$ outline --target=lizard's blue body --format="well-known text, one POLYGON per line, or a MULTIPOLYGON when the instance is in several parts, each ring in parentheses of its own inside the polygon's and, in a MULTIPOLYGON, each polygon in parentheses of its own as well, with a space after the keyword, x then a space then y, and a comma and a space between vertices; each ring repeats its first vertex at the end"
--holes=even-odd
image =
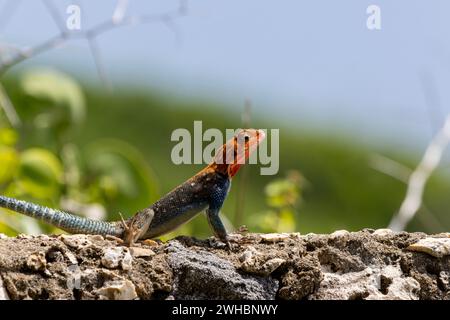
POLYGON ((207 217, 210 224, 216 235, 224 235, 225 230, 219 217, 219 212, 228 193, 230 185, 230 181, 229 177, 217 172, 204 170, 195 176, 182 184, 152 205, 151 207, 143 210, 154 210, 154 216, 144 238, 153 238, 164 234, 172 230, 191 219, 198 213, 206 209, 207 217))

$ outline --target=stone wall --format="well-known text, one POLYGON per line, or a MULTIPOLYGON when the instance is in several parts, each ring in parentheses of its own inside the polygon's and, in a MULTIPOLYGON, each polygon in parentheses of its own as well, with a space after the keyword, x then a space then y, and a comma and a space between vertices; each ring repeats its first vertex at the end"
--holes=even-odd
POLYGON ((0 237, 0 299, 7 299, 350 299, 450 299, 450 234, 428 235, 421 233, 395 233, 386 229, 372 230, 366 229, 358 232, 337 231, 329 235, 271 234, 234 234, 235 242, 230 249, 213 238, 203 240, 187 237, 180 237, 164 243, 149 240, 138 243, 132 248, 125 247, 116 239, 82 235, 36 236, 0 237))

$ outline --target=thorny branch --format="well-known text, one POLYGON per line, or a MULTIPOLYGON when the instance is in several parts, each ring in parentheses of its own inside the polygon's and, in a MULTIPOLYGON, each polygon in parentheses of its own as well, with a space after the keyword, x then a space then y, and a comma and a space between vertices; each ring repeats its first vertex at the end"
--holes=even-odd
POLYGON ((104 79, 104 74, 102 74, 103 67, 99 66, 100 62, 99 60, 100 56, 97 48, 95 44, 95 38, 104 33, 121 27, 140 24, 157 23, 161 23, 165 25, 178 36, 174 24, 177 19, 187 14, 187 0, 180 0, 177 9, 160 14, 126 15, 128 4, 128 0, 119 0, 113 12, 112 17, 84 31, 77 30, 75 31, 67 30, 52 1, 50 0, 43 0, 43 2, 59 29, 60 33, 33 47, 17 50, 5 59, 0 62, 0 76, 13 66, 23 61, 55 48, 68 41, 74 39, 84 39, 88 41, 99 73, 101 78, 104 79))
POLYGON ((406 196, 397 214, 393 218, 389 224, 389 228, 399 231, 404 229, 422 205, 424 188, 433 171, 436 169, 440 162, 444 151, 450 142, 450 115, 448 115, 443 126, 430 143, 427 148, 421 161, 417 167, 409 177, 406 196))
POLYGON ((370 158, 369 165, 374 169, 405 183, 407 186, 407 192, 399 210, 392 218, 388 228, 395 230, 404 230, 420 209, 424 216, 418 215, 418 219, 423 225, 427 226, 432 230, 438 229, 441 224, 425 204, 423 198, 424 189, 427 182, 432 173, 440 163, 444 150, 450 142, 450 114, 448 115, 444 125, 439 131, 439 124, 442 113, 439 96, 437 91, 434 77, 426 71, 419 72, 419 78, 421 83, 430 122, 434 138, 430 143, 421 161, 418 166, 414 171, 407 167, 395 161, 380 155, 375 155, 370 158))
POLYGON ((0 84, 0 106, 4 111, 7 118, 13 127, 15 127, 19 126, 21 122, 19 117, 16 112, 14 107, 6 91, 1 83, 0 84))
MULTIPOLYGON (((187 0, 179 0, 178 7, 174 10, 159 14, 127 15, 129 0, 118 0, 112 15, 110 19, 104 21, 84 31, 67 29, 62 18, 59 13, 57 8, 52 0, 42 0, 42 2, 52 18, 59 30, 59 34, 51 37, 36 46, 28 48, 21 48, 10 44, 0 43, 0 77, 12 67, 26 60, 53 49, 60 46, 70 40, 75 39, 83 39, 87 41, 100 79, 108 89, 111 89, 111 83, 108 79, 104 66, 102 62, 100 50, 97 44, 97 37, 102 34, 121 27, 140 24, 156 23, 158 22, 163 24, 171 31, 175 34, 176 39, 179 39, 179 33, 175 21, 176 20, 187 14, 187 0)), ((16 126, 20 125, 20 120, 6 92, 0 82, 0 106, 4 111, 8 120, 12 126, 16 126)), ((17 8, 20 2, 19 0, 10 0, 5 4, 0 13, 0 29, 5 26, 17 8)))
POLYGON ((394 178, 402 182, 407 183, 412 170, 406 166, 396 161, 382 155, 374 154, 369 159, 369 166, 378 171, 394 178))
MULTIPOLYGON (((244 214, 244 207, 246 192, 246 186, 248 179, 248 167, 244 166, 240 175, 238 183, 238 191, 236 200, 236 204, 234 222, 235 226, 239 228, 241 226, 244 214)), ((242 122, 243 128, 248 128, 252 126, 250 126, 251 120, 251 105, 252 107, 251 101, 247 99, 245 102, 244 111, 242 114, 242 122)))
MULTIPOLYGON (((370 157, 369 162, 369 166, 378 171, 397 180, 406 184, 407 186, 409 178, 413 171, 413 170, 402 164, 396 161, 382 155, 375 154, 370 157)), ((417 218, 422 225, 431 231, 435 231, 439 229, 442 224, 437 218, 433 212, 429 209, 422 199, 421 210, 421 214, 417 214, 417 218)))

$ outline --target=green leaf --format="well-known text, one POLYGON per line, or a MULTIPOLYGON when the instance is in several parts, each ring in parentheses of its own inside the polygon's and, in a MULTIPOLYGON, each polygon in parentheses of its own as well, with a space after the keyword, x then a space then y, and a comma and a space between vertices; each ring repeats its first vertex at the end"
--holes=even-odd
POLYGON ((261 213, 259 215, 256 225, 259 231, 266 233, 275 232, 277 232, 278 221, 278 217, 276 212, 272 210, 268 210, 261 213))
POLYGON ((262 212, 259 217, 256 226, 260 231, 265 232, 294 232, 296 229, 295 211, 289 209, 285 209, 277 213, 275 210, 270 210, 262 212))
POLYGON ((29 106, 33 110, 28 110, 38 126, 43 127, 53 127, 64 128, 71 125, 80 123, 84 119, 85 113, 85 99, 81 88, 76 81, 66 74, 52 69, 34 69, 25 73, 21 78, 21 87, 29 99, 29 106))
POLYGON ((293 180, 289 178, 283 179, 279 179, 275 180, 268 184, 265 188, 266 200, 269 206, 276 208, 282 208, 286 206, 291 206, 296 204, 300 197, 300 187, 297 181, 293 180))
POLYGON ((17 183, 21 189, 32 196, 38 198, 48 198, 59 195, 60 191, 60 186, 63 176, 63 167, 59 159, 52 153, 44 149, 34 148, 25 151, 21 154, 20 159, 19 177, 17 183))
POLYGON ((17 171, 18 167, 18 162, 19 156, 17 152, 14 148, 6 146, 0 146, 0 184, 2 184, 9 181, 13 178, 17 171))
POLYGON ((294 232, 296 228, 295 213, 293 210, 285 209, 279 213, 279 221, 278 228, 277 232, 294 232))
POLYGON ((18 135, 17 132, 12 129, 8 128, 0 128, 0 144, 6 145, 7 146, 11 146, 15 145, 18 139, 18 135))
POLYGON ((108 139, 104 139, 93 143, 89 145, 86 151, 86 164, 90 172, 96 177, 97 185, 100 190, 105 202, 107 206, 112 207, 127 214, 131 214, 136 210, 147 206, 152 202, 157 200, 159 196, 159 187, 155 175, 141 154, 137 149, 123 141, 108 139))

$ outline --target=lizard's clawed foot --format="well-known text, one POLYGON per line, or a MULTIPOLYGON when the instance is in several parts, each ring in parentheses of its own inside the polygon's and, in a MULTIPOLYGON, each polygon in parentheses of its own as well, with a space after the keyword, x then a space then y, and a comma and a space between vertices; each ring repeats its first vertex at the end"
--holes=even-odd
POLYGON ((219 238, 217 237, 213 237, 209 239, 210 244, 212 247, 221 248, 225 248, 230 251, 237 249, 239 243, 241 238, 242 238, 242 235, 238 234, 229 234, 225 237, 219 238))
POLYGON ((124 230, 123 235, 123 239, 125 244, 130 247, 139 239, 143 236, 149 227, 154 215, 154 211, 152 209, 148 210, 144 210, 137 213, 128 223, 122 218, 122 222, 124 230))
POLYGON ((124 229, 123 239, 121 239, 123 244, 124 244, 129 247, 131 247, 134 242, 133 230, 132 229, 126 222, 121 213, 119 211, 119 215, 121 219, 121 223, 124 229))
POLYGON ((231 250, 232 248, 231 243, 226 239, 221 239, 217 237, 212 237, 208 239, 209 243, 209 245, 213 248, 220 249, 224 249, 231 250))
POLYGON ((235 250, 235 248, 236 250, 238 246, 237 244, 233 242, 228 239, 226 240, 220 240, 221 243, 223 243, 226 250, 231 252, 235 250))

